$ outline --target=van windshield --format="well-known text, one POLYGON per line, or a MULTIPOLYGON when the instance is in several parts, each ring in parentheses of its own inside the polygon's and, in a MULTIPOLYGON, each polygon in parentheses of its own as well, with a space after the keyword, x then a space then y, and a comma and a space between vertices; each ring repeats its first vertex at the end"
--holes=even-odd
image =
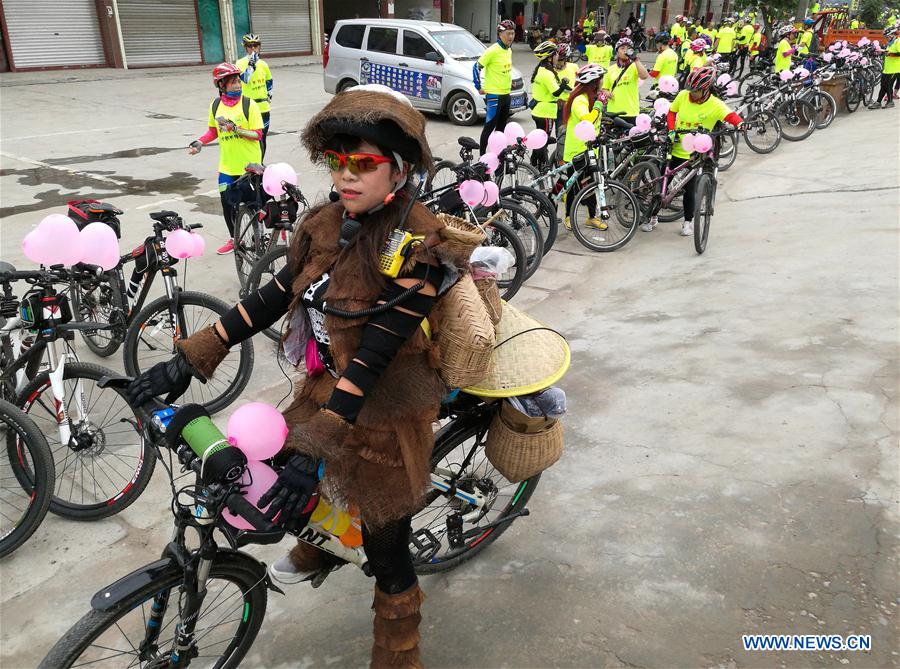
POLYGON ((429 34, 450 57, 459 60, 474 60, 480 57, 485 49, 484 45, 470 33, 464 30, 452 30, 454 31, 432 32, 429 34))

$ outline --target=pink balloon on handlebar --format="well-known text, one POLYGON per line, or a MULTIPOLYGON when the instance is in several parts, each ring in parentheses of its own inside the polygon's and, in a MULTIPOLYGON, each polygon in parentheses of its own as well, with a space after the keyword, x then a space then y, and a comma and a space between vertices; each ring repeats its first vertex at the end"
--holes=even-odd
POLYGON ((511 144, 504 133, 499 131, 493 131, 488 138, 487 148, 490 153, 499 154, 511 144))
POLYGON ((479 206, 484 198, 484 187, 481 182, 474 180, 466 180, 459 184, 459 190, 460 196, 465 203, 471 207, 479 206))
POLYGON ((858 40, 857 45, 861 47, 870 44, 870 40, 867 37, 863 36, 858 40))
POLYGON ((241 450, 250 461, 261 461, 272 457, 278 453, 283 446, 288 433, 288 428, 282 413, 272 405, 261 402, 251 402, 238 408, 228 419, 226 430, 229 443, 241 450))
POLYGON ((736 81, 730 81, 726 87, 726 95, 730 97, 737 96, 739 91, 739 83, 736 81))
POLYGON ((191 237, 194 245, 192 257, 198 257, 202 256, 205 252, 206 245, 205 240, 201 235, 197 233, 191 232, 191 237))
POLYGON ((95 222, 89 224, 81 230, 80 235, 83 253, 80 262, 98 266, 105 270, 110 270, 116 267, 119 261, 119 253, 118 240, 112 228, 101 222, 95 222))
POLYGON ((525 136, 524 130, 520 124, 515 122, 508 123, 503 132, 510 144, 515 144, 517 140, 525 136))
POLYGON ((689 153, 692 153, 694 150, 695 134, 688 133, 682 137, 681 141, 681 145, 684 150, 689 153))
POLYGON ((712 137, 710 135, 703 133, 704 134, 699 134, 694 138, 693 147, 694 151, 701 153, 707 153, 712 149, 713 143, 712 137))
POLYGON ((499 166, 499 157, 495 153, 489 152, 484 154, 479 158, 479 162, 485 164, 487 167, 487 173, 492 175, 499 166))
POLYGON ((827 63, 831 62, 833 58, 833 54, 831 53, 826 52, 826 53, 822 55, 823 60, 827 63))
POLYGON ((635 128, 639 130, 639 132, 645 132, 650 129, 652 123, 652 119, 648 114, 644 113, 639 113, 635 118, 635 128))
POLYGON ((491 207, 499 201, 499 188, 497 184, 492 181, 488 181, 483 184, 484 196, 481 204, 487 207, 491 207))
POLYGON ((527 148, 534 150, 538 150, 543 148, 546 146, 548 139, 547 133, 543 129, 537 128, 527 134, 524 142, 527 148))
POLYGON ((298 178, 294 169, 288 163, 274 163, 266 167, 262 179, 263 190, 268 194, 274 197, 278 197, 284 194, 283 181, 295 186, 298 184, 298 178))
POLYGON ((69 266, 78 263, 81 259, 83 249, 79 230, 74 221, 62 214, 52 214, 42 219, 35 231, 36 235, 32 239, 31 245, 37 250, 40 256, 37 262, 48 266, 58 264, 69 266))
POLYGON ((654 109, 657 116, 666 116, 670 108, 671 104, 669 100, 665 98, 657 98, 654 103, 654 109))
POLYGON ((665 93, 673 94, 677 92, 680 87, 676 78, 670 75, 666 75, 659 78, 659 90, 665 93))
POLYGON ((164 245, 167 252, 172 256, 179 259, 186 259, 192 257, 194 250, 194 243, 189 231, 182 229, 177 229, 167 234, 164 245))
POLYGON ((728 84, 731 80, 731 76, 727 73, 723 73, 718 76, 716 82, 718 86, 724 86, 728 84))
MULTIPOLYGON (((241 481, 245 498, 249 503, 258 508, 259 498, 277 481, 278 475, 270 466, 262 462, 249 461, 241 481)), ((229 524, 238 529, 254 529, 252 525, 242 517, 234 514, 226 509, 223 513, 223 517, 229 524)))
POLYGON ((793 72, 787 69, 783 70, 779 73, 779 78, 783 81, 788 81, 794 77, 793 72))
POLYGON ((597 130, 591 122, 586 120, 580 122, 575 126, 574 131, 575 137, 583 142, 592 141, 597 138, 597 130))

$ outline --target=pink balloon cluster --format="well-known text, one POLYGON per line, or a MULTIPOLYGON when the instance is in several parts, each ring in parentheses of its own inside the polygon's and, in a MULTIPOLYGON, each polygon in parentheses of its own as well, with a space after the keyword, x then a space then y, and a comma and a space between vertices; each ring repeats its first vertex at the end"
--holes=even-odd
POLYGON ((575 127, 573 131, 577 139, 578 139, 584 142, 593 141, 597 136, 597 130, 591 122, 586 120, 578 123, 575 127))
POLYGON ((503 132, 509 145, 513 145, 521 138, 525 136, 524 130, 520 124, 515 122, 508 123, 503 132))
POLYGON ((822 55, 823 60, 827 63, 831 62, 833 58, 833 54, 829 52, 827 52, 822 55))
POLYGON ((74 221, 62 214, 51 214, 44 218, 35 229, 28 233, 23 240, 22 246, 24 254, 32 261, 47 266, 59 264, 69 266, 81 262, 99 266, 106 270, 114 269, 119 261, 119 249, 116 235, 112 228, 101 222, 90 223, 80 231, 74 221))
POLYGON ((526 147, 531 150, 538 150, 543 148, 546 146, 548 139, 548 134, 542 129, 536 128, 527 134, 524 141, 526 147))
POLYGON ((278 197, 284 194, 283 181, 295 186, 298 184, 298 178, 294 169, 288 163, 274 163, 266 167, 263 175, 262 182, 263 188, 266 193, 274 197, 278 197))
POLYGON ((499 154, 510 145, 506 135, 502 132, 498 131, 493 131, 488 138, 487 148, 490 153, 499 154))
POLYGON ((707 153, 712 149, 713 145, 712 137, 707 134, 703 133, 701 134, 697 134, 694 140, 693 147, 695 152, 702 153, 707 153))
POLYGON ((177 229, 167 234, 164 245, 167 252, 172 256, 179 259, 184 259, 201 256, 205 250, 205 241, 201 235, 182 229, 177 229))
POLYGON ((635 121, 635 127, 632 129, 638 130, 639 133, 643 133, 648 131, 651 127, 652 123, 652 119, 647 113, 641 113, 636 116, 635 121))
POLYGON ((284 417, 278 409, 271 405, 260 402, 250 402, 237 409, 228 419, 226 433, 229 443, 243 452, 249 461, 261 461, 271 458, 281 450, 288 434, 288 428, 284 417))
POLYGON ((689 153, 693 153, 694 149, 695 136, 692 132, 684 135, 681 140, 681 145, 684 150, 689 153))
POLYGON ((479 161, 487 166, 487 174, 493 174, 495 170, 499 167, 499 158, 496 153, 489 152, 482 155, 479 159, 479 161))
POLYGON ((661 97, 655 100, 654 104, 655 116, 666 116, 670 108, 671 104, 669 100, 661 97))
POLYGON ((661 76, 658 85, 660 91, 664 93, 673 94, 679 90, 679 85, 677 79, 671 75, 661 76))
POLYGON ((474 180, 465 180, 459 186, 460 197, 469 207, 482 206, 492 206, 499 200, 499 188, 496 183, 489 181, 484 183, 474 180))
POLYGON ((848 49, 846 48, 842 48, 838 53, 838 57, 843 58, 847 58, 850 56, 852 52, 848 49))
POLYGON ((871 41, 866 37, 864 36, 859 39, 857 43, 859 47, 865 46, 871 43, 871 41))

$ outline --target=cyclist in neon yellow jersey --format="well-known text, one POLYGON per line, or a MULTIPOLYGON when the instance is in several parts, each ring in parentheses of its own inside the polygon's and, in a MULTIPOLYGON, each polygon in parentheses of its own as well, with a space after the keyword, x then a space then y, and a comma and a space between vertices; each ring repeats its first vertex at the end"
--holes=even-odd
POLYGON ((260 142, 262 157, 264 161, 267 145, 267 138, 270 122, 270 103, 272 98, 273 82, 272 75, 267 63, 260 58, 261 41, 258 35, 252 33, 242 36, 242 43, 248 55, 236 61, 236 65, 241 72, 241 79, 243 83, 242 94, 254 100, 259 108, 264 123, 262 140, 260 142))

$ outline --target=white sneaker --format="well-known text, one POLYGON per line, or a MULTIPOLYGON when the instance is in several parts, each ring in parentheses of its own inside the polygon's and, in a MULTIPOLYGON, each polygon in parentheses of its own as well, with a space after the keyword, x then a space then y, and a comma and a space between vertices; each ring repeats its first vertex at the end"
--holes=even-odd
POLYGON ((641 230, 645 232, 652 232, 657 224, 652 220, 641 225, 641 230))
POLYGON ((680 234, 682 236, 693 236, 693 223, 687 221, 683 223, 683 225, 680 234))
POLYGON ((315 571, 302 572, 298 570, 290 559, 290 555, 288 552, 268 568, 269 575, 275 580, 283 584, 296 584, 313 578, 319 572, 315 571))

